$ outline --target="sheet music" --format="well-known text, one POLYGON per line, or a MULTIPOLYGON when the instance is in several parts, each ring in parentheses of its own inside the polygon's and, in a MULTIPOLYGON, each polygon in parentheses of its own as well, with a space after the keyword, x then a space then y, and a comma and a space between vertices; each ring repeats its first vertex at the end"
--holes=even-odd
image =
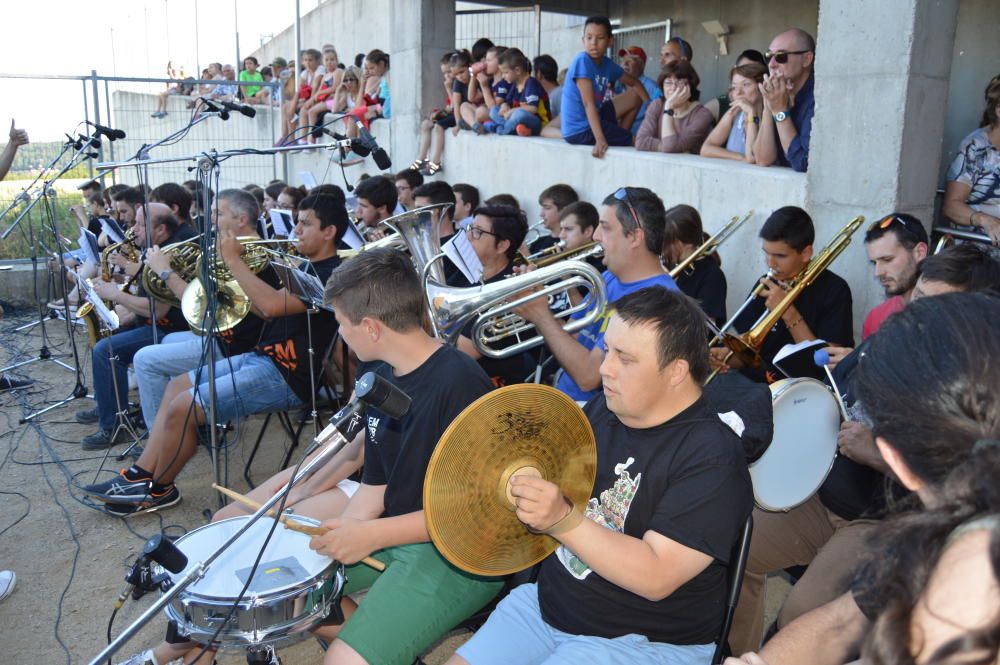
POLYGON ((353 220, 349 219, 347 229, 342 240, 346 245, 352 249, 358 249, 363 246, 365 242, 363 237, 353 220))
POLYGON ((122 242, 124 238, 124 233, 116 221, 110 218, 101 216, 99 219, 102 231, 108 238, 112 244, 122 242))
POLYGON ((86 301, 91 303, 95 312, 101 320, 109 329, 113 331, 118 329, 120 324, 117 314, 106 306, 104 302, 93 290, 90 280, 86 279, 78 278, 77 283, 78 283, 86 301))
POLYGON ((318 184, 313 174, 309 171, 300 171, 299 176, 302 183, 307 189, 315 188, 318 184))
POLYGON ((276 260, 269 263, 275 270, 290 293, 315 305, 322 306, 324 299, 324 285, 317 276, 289 266, 276 260))
POLYGON ((442 248, 447 257, 455 264, 470 283, 475 284, 481 281, 483 270, 483 265, 471 244, 466 233, 460 232, 454 235, 442 248))
POLYGON ((87 257, 87 261, 100 266, 100 253, 96 236, 92 232, 85 228, 81 228, 78 244, 84 251, 87 257))
POLYGON ((292 211, 285 209, 275 209, 269 211, 274 236, 289 237, 294 226, 292 219, 292 211))

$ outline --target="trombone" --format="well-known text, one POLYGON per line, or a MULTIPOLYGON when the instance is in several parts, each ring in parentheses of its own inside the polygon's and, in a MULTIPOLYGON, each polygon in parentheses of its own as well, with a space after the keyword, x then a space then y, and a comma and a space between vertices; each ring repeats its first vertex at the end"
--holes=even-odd
MULTIPOLYGON (((739 336, 729 334, 723 329, 716 335, 730 350, 722 362, 726 364, 736 354, 747 366, 756 367, 760 365, 761 360, 759 352, 768 333, 803 291, 807 287, 836 259, 851 242, 852 236, 864 222, 864 216, 856 216, 845 225, 831 240, 818 255, 814 257, 792 281, 787 293, 782 300, 773 310, 766 312, 750 330, 739 336)), ((718 368, 705 380, 705 385, 712 381, 718 373, 718 368)), ((759 294, 761 286, 753 291, 759 294)))
POLYGON ((741 218, 735 215, 718 233, 708 239, 689 256, 669 271, 670 276, 675 279, 683 272, 693 265, 695 261, 714 252, 740 228, 748 220, 752 217, 755 211, 752 209, 741 218))

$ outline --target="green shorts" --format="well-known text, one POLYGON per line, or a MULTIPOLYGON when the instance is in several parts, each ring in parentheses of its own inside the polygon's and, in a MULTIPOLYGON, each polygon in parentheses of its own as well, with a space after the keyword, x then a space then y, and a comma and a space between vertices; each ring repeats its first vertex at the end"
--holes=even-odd
POLYGON ((432 544, 428 542, 394 547, 376 552, 373 557, 386 564, 386 569, 381 573, 361 563, 346 567, 347 582, 344 589, 345 595, 369 589, 358 608, 340 630, 338 637, 349 645, 372 665, 409 665, 447 632, 483 607, 501 590, 503 579, 476 576, 460 570, 445 560, 432 544))

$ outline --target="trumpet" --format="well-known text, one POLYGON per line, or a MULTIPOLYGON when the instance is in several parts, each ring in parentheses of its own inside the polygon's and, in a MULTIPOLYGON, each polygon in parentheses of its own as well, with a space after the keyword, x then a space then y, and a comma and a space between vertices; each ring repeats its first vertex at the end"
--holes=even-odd
POLYGON ((695 261, 714 252, 746 222, 754 213, 753 208, 741 218, 737 214, 717 233, 708 239, 689 256, 669 271, 670 276, 675 279, 683 272, 693 265, 695 261))
MULTIPOLYGON (((746 366, 759 367, 761 360, 759 352, 768 333, 803 291, 807 287, 836 259, 851 242, 852 236, 864 222, 864 216, 856 216, 845 225, 831 240, 818 255, 814 257, 792 281, 787 293, 779 304, 772 310, 765 313, 751 329, 742 335, 736 336, 720 331, 721 341, 730 349, 722 364, 726 364, 733 355, 738 355, 746 366)), ((717 375, 717 369, 705 381, 706 386, 717 375)), ((759 295, 761 286, 753 290, 759 295)))
POLYGON ((526 233, 524 241, 523 241, 525 245, 529 245, 542 237, 540 228, 544 228, 544 220, 538 220, 537 222, 530 224, 526 233))
POLYGON ((432 325, 438 335, 450 343, 455 343, 461 332, 469 322, 473 322, 472 340, 481 355, 492 358, 507 358, 544 343, 543 337, 537 334, 524 338, 521 334, 533 330, 535 326, 517 315, 513 310, 536 298, 548 297, 580 287, 586 287, 589 295, 578 304, 559 313, 559 318, 567 319, 575 313, 588 310, 584 317, 563 323, 563 330, 571 334, 593 323, 601 317, 607 304, 606 288, 603 278, 597 270, 583 260, 564 260, 491 284, 466 288, 449 287, 433 282, 426 283, 432 325), (498 342, 512 337, 517 340, 514 344, 499 348, 493 346, 498 342), (536 288, 540 289, 519 297, 520 292, 536 288))

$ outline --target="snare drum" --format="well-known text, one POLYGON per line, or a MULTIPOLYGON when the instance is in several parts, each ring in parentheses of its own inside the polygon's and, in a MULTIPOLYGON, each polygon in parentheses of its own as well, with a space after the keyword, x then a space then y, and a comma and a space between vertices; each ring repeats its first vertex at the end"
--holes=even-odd
MULTIPOLYGON (((247 591, 216 639, 215 646, 221 649, 244 649, 249 646, 288 644, 307 637, 307 631, 326 618, 332 603, 338 601, 344 582, 344 567, 308 548, 310 537, 277 525, 247 591)), ((179 632, 197 642, 206 643, 215 634, 246 582, 254 562, 273 523, 271 519, 261 518, 212 564, 206 575, 179 594, 164 610, 170 620, 176 621, 179 632)), ((246 523, 249 517, 237 517, 201 526, 176 540, 176 545, 188 558, 188 567, 170 578, 176 582, 196 564, 203 561, 219 546, 246 523)), ((299 517, 303 522, 318 526, 317 521, 299 517)))
POLYGON ((831 469, 837 452, 837 438, 840 426, 840 415, 836 398, 826 384, 811 378, 792 378, 778 381, 770 385, 773 407, 774 429, 772 442, 762 456, 749 467, 756 503, 763 510, 775 512, 787 511, 807 501, 822 485, 831 469))

